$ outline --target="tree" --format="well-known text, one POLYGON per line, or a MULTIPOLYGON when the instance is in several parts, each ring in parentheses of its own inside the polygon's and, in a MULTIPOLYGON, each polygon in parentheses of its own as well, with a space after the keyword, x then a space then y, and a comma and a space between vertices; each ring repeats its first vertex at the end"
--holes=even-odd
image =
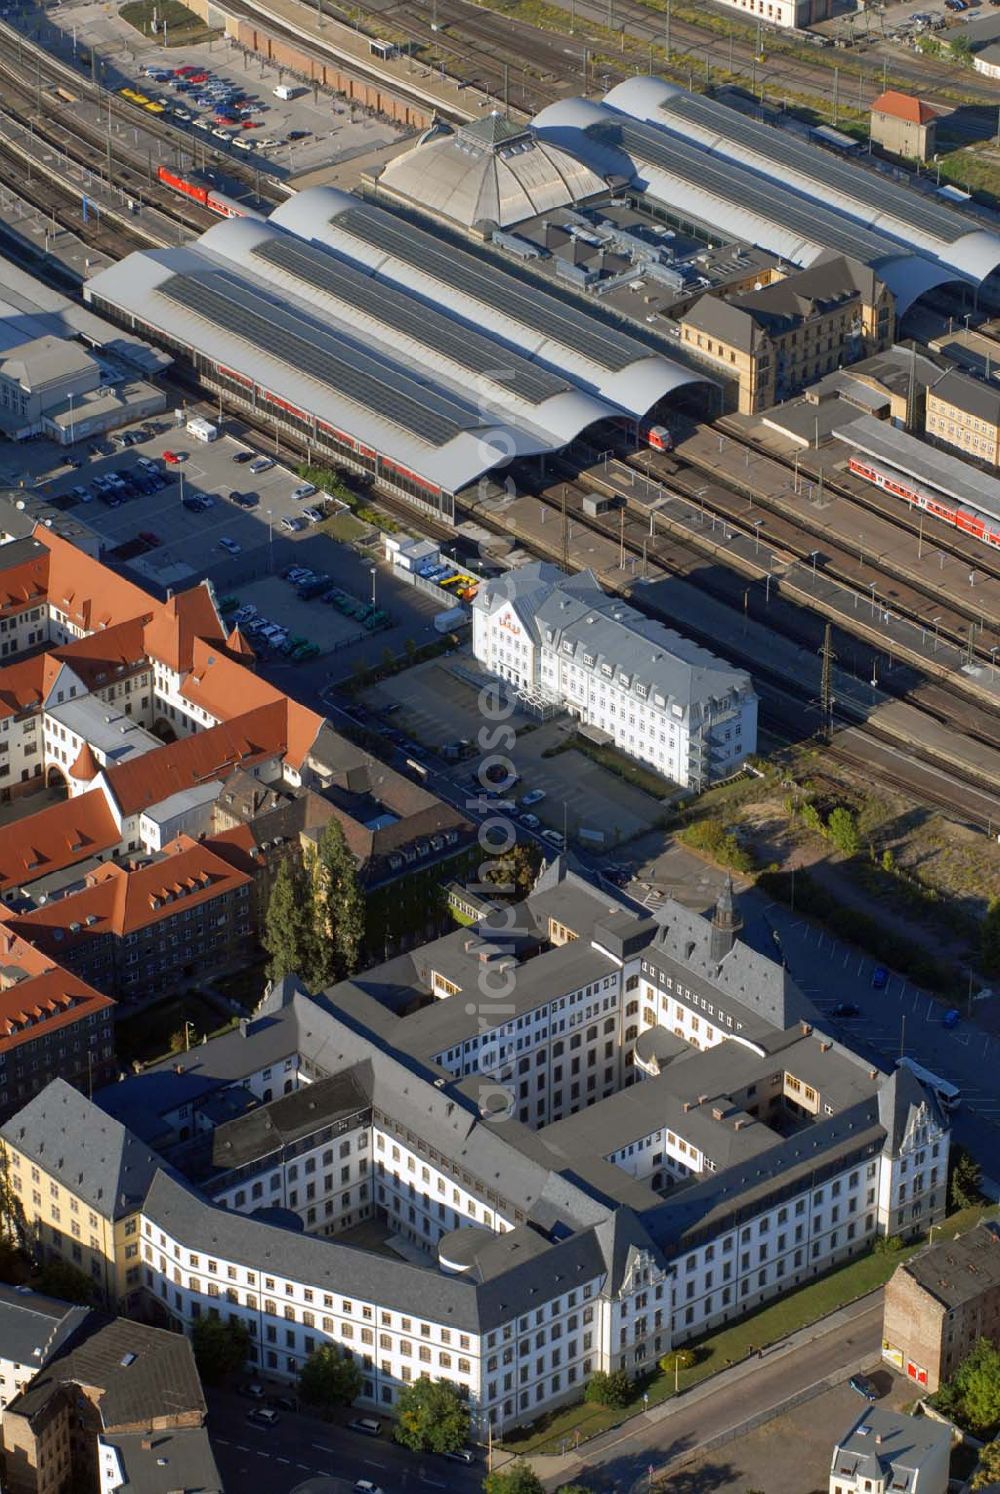
POLYGON ((984 1491, 995 1487, 1000 1481, 1000 1441, 993 1441, 985 1446, 981 1451, 978 1465, 969 1487, 974 1491, 984 1491))
POLYGON ((345 1354, 336 1344, 329 1343, 323 1345, 308 1357, 299 1374, 299 1394, 304 1402, 325 1409, 341 1405, 350 1405, 360 1393, 363 1385, 363 1376, 359 1365, 345 1354))
POLYGON ((521 898, 530 893, 538 873, 540 854, 536 846, 518 842, 491 863, 487 863, 488 869, 484 874, 484 879, 496 885, 499 892, 521 898))
POLYGON ((483 1483, 484 1494, 544 1494, 544 1487, 538 1477, 527 1463, 518 1460, 501 1471, 488 1474, 483 1483))
POLYGON ((313 880, 313 915, 315 922, 315 947, 311 983, 317 987, 345 979, 355 973, 365 932, 365 905, 358 879, 356 861, 347 844, 341 823, 332 815, 321 831, 310 869, 313 880))
POLYGON ((262 942, 269 956, 268 975, 273 980, 278 980, 289 974, 300 974, 307 981, 315 963, 313 922, 311 915, 311 900, 308 895, 301 863, 296 856, 286 856, 280 863, 269 897, 262 942))
POLYGON ((598 1371, 592 1375, 586 1388, 585 1397, 586 1402, 596 1403, 612 1409, 619 1409, 627 1405, 632 1395, 633 1385, 625 1370, 615 1370, 610 1372, 598 1371))
POLYGON ((464 1446, 468 1436, 470 1423, 469 1408, 454 1385, 446 1381, 421 1378, 403 1387, 398 1397, 395 1440, 412 1451, 442 1453, 458 1451, 464 1446))
POLYGON ((962 1144, 953 1144, 950 1150, 949 1165, 949 1207, 952 1211, 972 1207, 982 1201, 983 1196, 981 1190, 982 1173, 980 1165, 968 1150, 962 1144))
POLYGON ((833 844, 845 855, 856 855, 860 844, 854 815, 846 808, 839 806, 831 811, 827 821, 827 831, 833 844))
POLYGON ((92 1305, 96 1299, 97 1287, 93 1279, 68 1262, 53 1259, 44 1265, 38 1274, 35 1285, 41 1293, 80 1305, 92 1305))
POLYGON ((991 1437, 1000 1427, 1000 1348, 984 1338, 980 1338, 974 1348, 958 1368, 951 1380, 938 1391, 934 1399, 939 1409, 952 1416, 964 1428, 981 1437, 991 1437))
POLYGON ((949 50, 953 59, 965 67, 972 61, 973 53, 972 45, 968 37, 960 34, 949 42, 949 50))
POLYGON ((1000 976, 1000 897, 996 897, 991 900, 981 928, 981 961, 984 973, 988 976, 1000 976))
POLYGON ((209 1385, 218 1384, 244 1368, 250 1348, 250 1335, 244 1324, 237 1319, 227 1321, 211 1316, 204 1316, 195 1321, 192 1331, 192 1346, 198 1370, 202 1380, 209 1385))

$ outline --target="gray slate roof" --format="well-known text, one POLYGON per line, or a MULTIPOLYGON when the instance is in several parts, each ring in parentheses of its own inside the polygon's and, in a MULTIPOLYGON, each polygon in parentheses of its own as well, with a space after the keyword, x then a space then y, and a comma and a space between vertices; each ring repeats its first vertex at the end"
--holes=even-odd
POLYGON ((946 373, 931 386, 931 393, 936 397, 954 406, 967 414, 995 425, 1000 423, 1000 388, 957 371, 951 371, 946 373))
POLYGON ((65 1186, 101 1215, 117 1219, 138 1209, 161 1159, 117 1121, 96 1107, 62 1079, 57 1077, 0 1128, 0 1135, 20 1152, 60 1178, 65 1186))
POLYGON ((128 1494, 222 1494, 223 1484, 214 1457, 207 1430, 203 1428, 188 1428, 154 1432, 150 1438, 137 1433, 107 1434, 101 1440, 118 1451, 128 1494))
POLYGON ((20 1289, 4 1283, 0 1285, 0 1358, 38 1371, 87 1319, 91 1309, 68 1303, 25 1289, 20 1289))
POLYGON ((911 1277, 922 1289, 948 1309, 973 1301, 984 1293, 1000 1286, 1000 1226, 980 1222, 972 1229, 950 1241, 942 1241, 922 1251, 897 1269, 911 1277))

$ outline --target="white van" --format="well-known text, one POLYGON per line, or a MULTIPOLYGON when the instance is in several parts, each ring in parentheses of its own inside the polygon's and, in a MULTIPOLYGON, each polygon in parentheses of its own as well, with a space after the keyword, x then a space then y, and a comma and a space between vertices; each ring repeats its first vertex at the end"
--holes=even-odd
POLYGON ((218 427, 205 419, 198 417, 187 420, 186 430, 197 439, 206 443, 215 441, 219 435, 218 427))
POLYGON ((282 100, 288 101, 297 97, 302 90, 294 86, 281 84, 272 89, 274 96, 282 100))

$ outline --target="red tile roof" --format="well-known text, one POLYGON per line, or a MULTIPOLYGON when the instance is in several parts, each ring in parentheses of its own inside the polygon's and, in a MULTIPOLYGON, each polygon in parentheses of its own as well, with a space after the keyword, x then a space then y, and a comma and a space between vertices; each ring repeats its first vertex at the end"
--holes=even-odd
POLYGON ((941 111, 916 97, 893 90, 889 90, 882 93, 871 106, 872 112, 876 112, 910 123, 925 125, 937 118, 941 111))
POLYGON ((68 1026, 95 1013, 115 1007, 114 1001, 59 965, 54 965, 45 972, 15 984, 0 992, 0 1050, 7 1051, 16 1046, 36 1039, 48 1032, 68 1026))
POLYGON ((78 754, 69 771, 69 776, 75 780, 82 782, 91 783, 98 775, 100 768, 88 743, 84 741, 78 754))
POLYGON ((73 624, 88 631, 104 629, 121 622, 151 615, 158 604, 146 592, 42 525, 36 525, 33 536, 49 550, 47 593, 50 604, 68 616, 73 624))
POLYGON ((48 554, 42 554, 0 572, 0 613, 9 616, 32 606, 37 606, 44 600, 48 586, 49 558, 48 554))
POLYGON ((255 651, 238 626, 234 626, 226 640, 226 647, 231 654, 245 657, 251 660, 256 658, 255 651))
POLYGON ((251 708, 281 702, 287 711, 287 756, 290 763, 296 770, 300 768, 324 723, 324 718, 295 701, 219 649, 198 638, 192 649, 192 668, 181 689, 185 698, 223 720, 234 719, 251 708))
POLYGON ((192 668, 192 652, 198 639, 214 640, 219 645, 224 644, 225 634, 206 582, 175 595, 157 608, 145 631, 146 652, 177 673, 192 668))
POLYGON ((215 851, 211 845, 182 835, 168 845, 165 858, 134 869, 110 862, 91 872, 82 890, 18 916, 7 915, 7 926, 23 940, 53 958, 65 957, 66 952, 106 933, 121 937, 172 916, 179 909, 197 906, 252 881, 252 876, 215 851))
POLYGON ((120 844, 120 830, 101 790, 92 790, 77 797, 48 806, 30 817, 0 826, 0 893, 33 881, 93 856, 110 852, 120 844))
POLYGON ((11 717, 39 709, 45 696, 46 688, 47 661, 46 654, 37 654, 29 658, 20 660, 0 669, 0 717, 11 717))
POLYGON ((137 814, 179 792, 225 776, 236 766, 248 766, 274 756, 284 756, 287 749, 287 712, 284 699, 280 697, 274 703, 249 710, 231 720, 184 738, 106 770, 106 780, 124 816, 137 814))
POLYGON ((50 650, 48 657, 55 662, 55 671, 49 684, 54 683, 59 664, 68 665, 89 691, 99 689, 113 682, 127 671, 136 667, 145 661, 146 655, 143 638, 144 626, 141 618, 134 618, 113 625, 98 633, 91 634, 50 650))

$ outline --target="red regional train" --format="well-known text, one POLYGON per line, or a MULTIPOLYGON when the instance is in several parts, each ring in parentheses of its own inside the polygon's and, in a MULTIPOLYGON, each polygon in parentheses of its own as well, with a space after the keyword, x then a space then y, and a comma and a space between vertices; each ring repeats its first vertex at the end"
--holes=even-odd
POLYGON ((852 455, 849 460, 849 470, 910 504, 918 507, 1000 551, 1000 514, 989 514, 969 504, 963 504, 933 488, 922 485, 888 465, 878 463, 865 456, 852 455))
POLYGON ((229 218, 242 217, 262 219, 263 214, 201 182, 183 177, 161 165, 157 171, 159 180, 178 192, 189 197, 223 217, 229 218))

